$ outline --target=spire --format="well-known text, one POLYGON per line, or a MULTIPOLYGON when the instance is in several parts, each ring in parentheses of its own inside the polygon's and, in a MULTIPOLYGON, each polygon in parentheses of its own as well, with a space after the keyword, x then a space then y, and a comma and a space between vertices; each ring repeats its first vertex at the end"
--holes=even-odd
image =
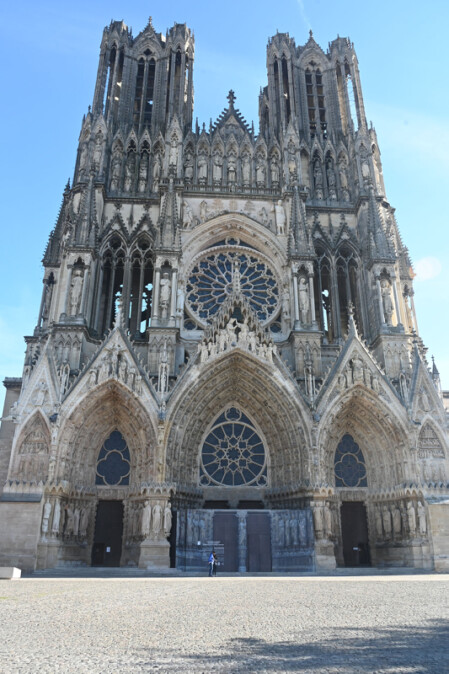
POLYGON ((369 187, 368 218, 368 246, 369 254, 372 259, 388 259, 394 262, 395 256, 392 252, 387 238, 384 229, 377 202, 375 196, 372 182, 369 187))
POLYGON ((161 248, 179 248, 179 219, 177 197, 174 187, 175 168, 170 166, 169 171, 168 189, 163 198, 159 222, 159 228, 158 243, 161 248))

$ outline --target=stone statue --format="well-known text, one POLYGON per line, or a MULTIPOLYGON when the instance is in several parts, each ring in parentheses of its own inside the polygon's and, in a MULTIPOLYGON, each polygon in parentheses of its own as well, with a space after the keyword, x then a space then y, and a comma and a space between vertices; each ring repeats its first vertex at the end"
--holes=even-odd
POLYGON ((185 200, 183 202, 183 224, 186 228, 194 224, 194 215, 191 207, 189 203, 185 200))
POLYGON ((223 159, 220 153, 216 152, 214 155, 213 166, 213 178, 214 184, 218 185, 221 184, 222 176, 223 159))
POLYGON ((162 165, 161 156, 159 152, 157 152, 154 157, 153 164, 152 177, 153 181, 153 185, 152 187, 153 191, 157 191, 159 186, 159 181, 160 181, 162 165))
POLYGON ((347 169, 347 163, 346 159, 343 155, 339 161, 338 170, 339 168, 340 183, 342 190, 347 190, 348 186, 347 169))
POLYGON ((257 156, 256 173, 256 182, 258 187, 265 187, 266 171, 265 158, 261 155, 257 156))
POLYGON ((164 394, 168 389, 168 365, 167 342, 164 340, 164 344, 161 350, 160 355, 159 371, 158 382, 158 389, 159 393, 164 394))
POLYGON ((81 510, 80 518, 79 533, 82 538, 85 538, 87 534, 89 510, 86 507, 81 510))
POLYGON ((171 142, 169 154, 169 166, 174 166, 176 170, 178 164, 178 147, 177 140, 176 136, 173 136, 171 142))
POLYGON ((193 159, 192 155, 190 151, 188 151, 184 162, 184 176, 185 182, 190 184, 193 180, 194 168, 193 159))
POLYGON ((208 218, 208 206, 207 202, 203 200, 200 204, 200 219, 202 223, 206 221, 208 218))
POLYGON ((296 155, 296 150, 293 142, 290 140, 288 147, 288 158, 287 162, 288 166, 288 170, 291 180, 295 177, 297 172, 296 155))
POLYGON ((247 151, 242 156, 242 171, 243 185, 245 186, 249 186, 250 182, 251 167, 250 162, 250 157, 247 151))
POLYGON ((396 504, 393 508, 392 512, 393 526, 393 530, 396 537, 400 535, 401 533, 401 515, 399 507, 396 504))
POLYGON ((232 154, 228 159, 228 165, 227 169, 228 173, 228 185, 232 186, 235 185, 236 179, 236 160, 235 158, 232 154))
POLYGON ((134 177, 135 165, 135 157, 134 152, 129 152, 127 160, 125 166, 125 171, 124 190, 128 192, 131 190, 132 185, 134 177))
POLYGON ((382 515, 383 527, 385 534, 385 539, 387 540, 391 539, 392 529, 392 522, 390 510, 387 506, 384 506, 382 510, 382 515))
POLYGON ((181 279, 178 280, 177 297, 177 315, 182 318, 184 309, 185 298, 185 294, 184 283, 181 279))
POLYGON ((414 506, 412 502, 408 500, 407 507, 407 516, 409 529, 411 536, 415 535, 416 529, 416 514, 414 506))
POLYGON ((74 536, 77 536, 79 531, 80 511, 79 507, 75 507, 73 515, 73 532, 74 536))
POLYGON ((323 177, 320 159, 316 159, 314 163, 314 177, 315 195, 317 199, 323 199, 323 177))
POLYGON ((80 154, 79 164, 79 168, 78 175, 79 173, 79 178, 83 178, 85 171, 87 162, 88 152, 88 148, 87 143, 85 143, 82 148, 80 154))
POLYGON ((275 186, 279 184, 279 165, 276 156, 272 156, 270 164, 271 176, 271 182, 273 186, 275 186))
POLYGON ((381 279, 381 288, 383 307, 384 311, 385 321, 388 325, 392 325, 392 318, 394 309, 392 300, 391 295, 391 289, 390 284, 387 279, 381 279))
POLYGON ((283 205, 282 200, 278 200, 278 201, 275 205, 275 216, 276 220, 277 234, 284 235, 286 231, 286 218, 285 211, 283 205))
POLYGON ((327 539, 328 538, 332 535, 332 524, 331 511, 328 505, 325 505, 323 509, 324 521, 324 533, 327 539))
POLYGON ((147 181, 148 175, 148 156, 145 152, 144 154, 142 154, 139 168, 139 172, 138 191, 140 192, 144 192, 146 188, 147 181))
POLYGON ((299 303, 300 317, 302 326, 306 326, 308 321, 309 305, 309 293, 308 288, 307 281, 302 275, 299 280, 299 286, 298 290, 299 298, 299 303))
POLYGON ((328 187, 329 191, 329 195, 332 199, 336 199, 336 178, 334 170, 332 166, 332 164, 329 164, 326 171, 327 177, 328 187))
POLYGON ((101 162, 103 151, 103 135, 100 129, 96 135, 95 141, 95 145, 93 155, 93 165, 98 172, 101 166, 101 162))
POLYGON ((317 540, 323 538, 323 518, 322 507, 316 505, 313 509, 313 519, 315 532, 317 540))
POLYGON ((59 500, 55 501, 54 509, 52 527, 51 532, 52 530, 52 534, 56 535, 59 533, 60 519, 61 509, 59 500))
POLYGON ((167 504, 164 510, 164 532, 167 537, 170 534, 172 525, 172 515, 171 508, 169 504, 167 504))
POLYGON ((382 513, 379 506, 377 507, 375 511, 375 517, 376 531, 377 537, 380 541, 383 537, 382 514, 382 513))
POLYGON ((83 273, 81 269, 75 268, 73 272, 70 289, 69 310, 69 315, 74 316, 78 314, 80 307, 81 297, 83 282, 83 273))
POLYGON ((42 533, 45 534, 48 532, 49 526, 49 522, 52 508, 51 504, 49 500, 47 500, 44 506, 43 511, 43 515, 41 529, 42 533))
POLYGON ((111 182, 110 186, 113 191, 117 190, 119 187, 120 178, 121 170, 121 157, 117 152, 113 157, 112 161, 111 172, 111 182))
POLYGON ((152 530, 156 537, 161 530, 162 522, 162 509, 159 503, 158 503, 153 507, 152 530))
POLYGON ((417 507, 418 513, 418 517, 419 531, 421 535, 422 536, 426 536, 427 532, 427 524, 425 508, 422 502, 418 501, 417 507))
POLYGON ((205 185, 207 181, 208 169, 208 165, 207 156, 203 153, 201 153, 198 158, 198 180, 200 184, 205 185))
POLYGON ((169 274, 165 272, 162 277, 160 284, 160 305, 162 312, 162 318, 167 318, 168 314, 170 300, 171 294, 171 282, 169 274))
POLYGON ((150 532, 151 512, 151 506, 149 501, 145 501, 142 516, 141 529, 141 533, 144 538, 148 537, 150 532))
POLYGON ((363 382, 364 378, 364 373, 363 362, 360 357, 356 355, 352 360, 352 364, 353 382, 355 383, 359 382, 363 382))

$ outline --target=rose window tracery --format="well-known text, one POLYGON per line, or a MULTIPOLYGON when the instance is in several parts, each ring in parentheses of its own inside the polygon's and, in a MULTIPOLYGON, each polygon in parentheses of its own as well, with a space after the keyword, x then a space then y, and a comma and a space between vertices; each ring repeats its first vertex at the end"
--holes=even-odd
POLYGON ((192 314, 204 324, 210 321, 217 312, 224 301, 234 290, 246 298, 262 323, 267 323, 276 316, 279 306, 279 287, 277 279, 267 260, 257 252, 235 247, 226 251, 220 250, 203 255, 196 263, 191 270, 186 289, 186 303, 192 314))
POLYGON ((248 485, 263 486, 267 484, 267 476, 266 455, 264 445, 253 424, 238 408, 231 407, 218 417, 203 443, 201 454, 200 483, 205 486, 215 485, 234 486, 248 485))
POLYGON ((120 432, 116 430, 112 432, 105 442, 100 450, 97 461, 96 474, 96 485, 104 485, 108 486, 115 485, 128 485, 130 472, 130 453, 125 440, 120 432))
POLYGON ((345 433, 336 450, 334 460, 334 464, 336 487, 367 487, 367 475, 364 457, 360 448, 351 435, 345 433))

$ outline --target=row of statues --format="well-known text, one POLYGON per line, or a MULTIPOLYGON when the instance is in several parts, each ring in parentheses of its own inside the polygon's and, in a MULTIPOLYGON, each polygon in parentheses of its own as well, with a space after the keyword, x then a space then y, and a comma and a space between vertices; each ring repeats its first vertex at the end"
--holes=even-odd
POLYGON ((85 540, 87 536, 89 522, 91 519, 92 508, 90 504, 84 503, 75 503, 69 502, 63 505, 59 499, 53 500, 47 499, 44 504, 42 518, 41 531, 44 538, 51 536, 56 537, 63 536, 64 539, 75 539, 80 542, 85 540))
POLYGON ((257 356, 269 362, 273 362, 273 356, 276 352, 276 348, 271 339, 265 337, 250 329, 246 317, 241 324, 235 318, 231 318, 224 328, 214 331, 209 337, 205 337, 199 345, 198 348, 200 355, 200 362, 204 363, 210 359, 223 353, 228 352, 235 347, 248 351, 257 356))
POLYGON ((405 503, 401 502, 390 504, 380 504, 376 506, 375 513, 376 533, 378 540, 387 542, 393 539, 394 540, 418 536, 423 537, 427 537, 427 520, 425 506, 421 501, 415 502, 410 500, 405 503))
POLYGON ((308 514, 308 510, 290 510, 286 511, 281 511, 273 513, 274 539, 274 546, 279 549, 305 548, 310 547, 313 543, 313 535, 310 530, 308 514))

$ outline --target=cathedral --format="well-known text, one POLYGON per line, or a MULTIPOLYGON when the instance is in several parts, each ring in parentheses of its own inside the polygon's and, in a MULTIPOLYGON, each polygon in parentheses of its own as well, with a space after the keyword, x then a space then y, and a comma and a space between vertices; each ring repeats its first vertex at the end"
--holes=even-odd
POLYGON ((205 571, 210 550, 215 549, 225 572, 318 571, 344 566, 409 567, 449 571, 449 474, 447 421, 437 366, 428 363, 415 316, 412 266, 385 190, 376 129, 367 125, 357 59, 352 42, 338 36, 324 52, 311 35, 301 47, 286 32, 274 35, 267 45, 267 84, 260 91, 258 132, 239 112, 234 92, 229 90, 221 115, 208 125, 193 122, 194 37, 186 24, 175 24, 163 35, 150 22, 135 38, 125 23, 114 21, 104 30, 93 102, 82 121, 72 183, 65 187, 58 219, 46 245, 41 303, 34 333, 27 337, 22 377, 5 379, 6 398, 0 437, 0 564, 29 570, 92 565, 205 571))

